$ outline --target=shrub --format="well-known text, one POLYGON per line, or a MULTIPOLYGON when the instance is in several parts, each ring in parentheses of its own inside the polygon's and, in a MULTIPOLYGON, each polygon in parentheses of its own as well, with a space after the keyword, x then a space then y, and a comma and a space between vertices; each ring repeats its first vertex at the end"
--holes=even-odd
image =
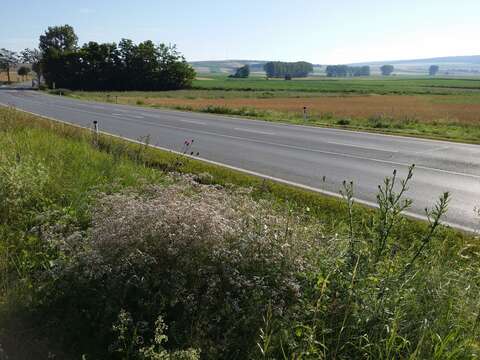
POLYGON ((140 322, 135 323, 128 312, 121 310, 118 316, 118 321, 114 324, 112 329, 116 336, 115 340, 110 349, 112 353, 120 355, 122 359, 155 360, 199 360, 199 352, 193 349, 169 352, 164 348, 165 344, 168 340, 168 336, 164 335, 168 327, 164 322, 160 315, 156 322, 152 341, 150 345, 145 344, 143 337, 145 330, 145 324, 140 322))
POLYGON ((337 125, 346 126, 350 125, 350 120, 345 118, 341 119, 337 121, 337 125))
POLYGON ((160 314, 164 314, 172 347, 190 347, 199 349, 208 357, 220 358, 244 355, 254 350, 256 337, 266 305, 270 304, 278 317, 300 298, 300 285, 296 274, 307 267, 305 252, 308 248, 306 232, 296 225, 294 220, 272 215, 269 204, 258 204, 245 195, 237 195, 212 187, 191 183, 164 188, 152 187, 142 194, 129 192, 102 196, 92 211, 92 226, 88 233, 75 233, 66 237, 54 229, 42 229, 46 243, 55 243, 55 249, 61 253, 48 276, 39 278, 39 283, 52 284, 38 293, 43 302, 38 311, 63 315, 57 321, 68 324, 77 324, 77 329, 70 329, 74 338, 93 333, 100 344, 108 343, 112 335, 108 330, 122 308, 128 311, 137 320, 148 324, 160 314))
POLYGON ((371 127, 380 129, 381 128, 389 128, 391 125, 392 119, 389 118, 383 115, 374 115, 370 117, 369 116, 368 122, 371 127))
POLYGON ((53 95, 68 96, 72 94, 72 91, 68 89, 60 88, 56 89, 53 89, 49 90, 49 93, 53 95))

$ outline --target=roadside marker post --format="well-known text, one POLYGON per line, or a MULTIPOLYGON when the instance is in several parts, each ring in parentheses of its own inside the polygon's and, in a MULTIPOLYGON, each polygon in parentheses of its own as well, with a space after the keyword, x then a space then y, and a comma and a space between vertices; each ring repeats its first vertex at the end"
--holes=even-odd
POLYGON ((94 146, 98 146, 98 137, 99 133, 98 122, 99 121, 95 120, 93 122, 93 142, 94 146))
POLYGON ((304 121, 307 121, 308 120, 307 115, 307 107, 305 106, 304 105, 303 110, 304 121))

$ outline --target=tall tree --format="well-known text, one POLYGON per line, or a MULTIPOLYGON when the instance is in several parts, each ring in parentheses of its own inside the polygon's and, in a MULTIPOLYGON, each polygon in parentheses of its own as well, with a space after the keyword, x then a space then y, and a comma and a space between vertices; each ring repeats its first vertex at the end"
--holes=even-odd
POLYGON ((439 69, 439 66, 437 65, 431 65, 429 68, 429 74, 430 76, 434 76, 438 73, 439 69))
POLYGON ((57 26, 49 27, 43 36, 42 34, 39 39, 39 48, 42 53, 47 53, 45 52, 55 50, 61 52, 74 50, 77 46, 78 38, 74 31, 73 27, 69 25, 65 25, 61 26, 57 26))
POLYGON ((390 76, 394 71, 394 66, 392 65, 384 65, 380 67, 380 68, 382 75, 386 76, 390 76))
POLYGON ((190 87, 195 76, 195 72, 185 59, 177 50, 175 46, 169 46, 162 44, 157 45, 148 40, 138 44, 128 39, 122 39, 119 44, 111 43, 100 44, 95 42, 89 42, 81 47, 77 46, 75 34, 70 26, 49 28, 41 40, 41 71, 49 88, 53 86, 73 89, 96 90, 171 90, 190 87))
POLYGON ((14 52, 3 48, 1 49, 0 50, 0 71, 5 71, 7 74, 7 80, 9 84, 11 82, 10 73, 13 68, 18 64, 19 60, 17 54, 14 52))

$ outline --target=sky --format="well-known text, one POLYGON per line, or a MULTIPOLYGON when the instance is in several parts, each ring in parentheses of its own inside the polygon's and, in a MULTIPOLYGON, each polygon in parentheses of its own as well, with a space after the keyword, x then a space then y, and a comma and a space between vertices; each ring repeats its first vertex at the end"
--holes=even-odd
POLYGON ((38 38, 49 26, 67 24, 72 25, 78 35, 80 44, 90 41, 105 42, 116 42, 125 37, 137 42, 147 40, 175 44, 189 61, 235 59, 296 61, 302 60, 318 64, 335 64, 374 61, 425 58, 441 56, 480 55, 480 0, 329 0, 282 0, 204 1, 182 0, 173 1, 159 0, 76 0, 30 0, 12 1, 2 0, 0 28, 0 47, 18 51, 24 48, 38 46, 38 38))

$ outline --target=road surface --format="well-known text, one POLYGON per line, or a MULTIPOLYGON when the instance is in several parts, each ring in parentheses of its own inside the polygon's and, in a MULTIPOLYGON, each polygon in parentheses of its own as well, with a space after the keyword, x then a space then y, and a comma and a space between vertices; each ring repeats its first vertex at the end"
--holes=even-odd
POLYGON ((432 206, 442 192, 448 191, 453 195, 446 220, 450 225, 467 230, 476 230, 480 224, 479 218, 474 216, 474 208, 480 205, 480 146, 439 141, 303 126, 290 125, 205 114, 153 109, 131 106, 82 101, 25 90, 2 88, 0 92, 0 104, 12 106, 23 110, 90 128, 96 119, 102 131, 136 140, 149 135, 151 144, 180 152, 185 139, 195 139, 192 151, 200 153, 200 158, 209 160, 312 188, 328 193, 338 193, 343 180, 353 181, 355 185, 355 195, 358 200, 367 204, 375 204, 377 187, 396 168, 400 176, 405 176, 409 165, 414 163, 416 167, 408 195, 414 202, 410 212, 418 217, 424 215, 424 208, 432 206))

